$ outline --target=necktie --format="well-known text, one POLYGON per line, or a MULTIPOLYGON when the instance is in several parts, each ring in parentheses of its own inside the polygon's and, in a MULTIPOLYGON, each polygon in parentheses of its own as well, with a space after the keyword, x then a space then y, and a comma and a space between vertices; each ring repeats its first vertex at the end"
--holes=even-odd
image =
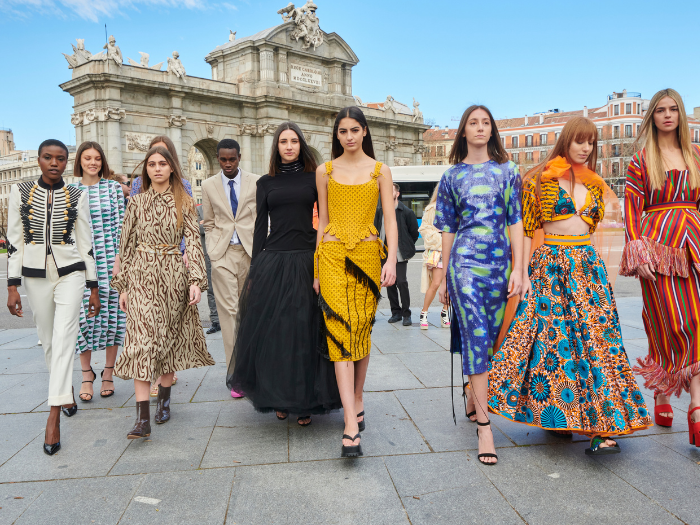
POLYGON ((237 212, 238 202, 234 189, 234 181, 230 180, 228 184, 230 188, 230 200, 231 208, 235 219, 235 217, 237 212))

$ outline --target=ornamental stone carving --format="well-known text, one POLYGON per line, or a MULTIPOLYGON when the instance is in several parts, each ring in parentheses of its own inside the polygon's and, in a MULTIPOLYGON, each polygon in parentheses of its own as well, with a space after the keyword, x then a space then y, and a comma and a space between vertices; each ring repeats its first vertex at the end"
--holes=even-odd
POLYGON ((168 117, 168 125, 171 127, 182 127, 186 124, 187 120, 186 117, 179 115, 171 115, 169 116, 168 117))
POLYGON ((208 137, 212 137, 214 133, 214 130, 215 128, 213 124, 208 123, 207 125, 206 123, 206 130, 208 137))
POLYGON ((388 141, 387 140, 385 149, 388 151, 394 151, 398 147, 398 143, 395 141, 388 141))
POLYGON ((363 103, 362 99, 358 96, 354 96, 357 106, 362 107, 367 107, 367 104, 363 103))
POLYGON ((84 117, 85 122, 88 123, 95 121, 97 118, 96 112, 94 109, 90 109, 85 112, 84 117))
POLYGON ((118 108, 105 108, 104 120, 114 120, 119 121, 125 118, 126 113, 124 109, 118 108))
POLYGON ((139 67, 149 69, 160 71, 164 62, 161 62, 152 66, 149 66, 149 59, 150 55, 147 53, 138 51, 141 56, 140 62, 138 63, 130 58, 127 58, 129 64, 135 67, 139 67))
POLYGON ((413 98, 413 115, 412 122, 423 122, 423 115, 420 109, 419 110, 420 103, 415 100, 415 98, 413 98))
POLYGON ((396 114, 396 108, 393 103, 395 100, 393 96, 389 95, 386 100, 383 104, 383 110, 386 111, 392 111, 396 114))
POLYGON ((84 39, 76 39, 78 45, 76 46, 71 44, 73 49, 73 55, 67 55, 64 53, 62 53, 68 62, 69 66, 68 65, 69 69, 73 69, 88 62, 92 59, 92 55, 89 51, 85 49, 84 44, 84 39))
POLYGON ((291 22, 296 25, 290 36, 296 41, 302 40, 302 48, 305 50, 313 46, 314 50, 322 44, 324 38, 319 26, 319 20, 316 14, 317 7, 312 0, 307 0, 306 4, 298 8, 291 2, 284 8, 280 9, 277 13, 281 15, 284 22, 291 22))
POLYGON ((273 135, 277 127, 278 126, 276 126, 272 124, 264 124, 258 126, 258 134, 261 135, 273 135))
POLYGON ((167 73, 183 80, 183 82, 186 82, 186 71, 179 58, 179 53, 176 51, 173 52, 173 57, 167 59, 167 73))
POLYGON ((417 144, 413 146, 413 150, 415 154, 423 154, 427 151, 428 147, 422 144, 417 144))
POLYGON ((108 43, 103 46, 104 51, 91 57, 91 61, 107 61, 112 60, 120 67, 122 66, 123 60, 122 54, 120 48, 116 45, 116 41, 113 35, 109 37, 108 43))
POLYGON ((135 150, 143 152, 147 152, 149 148, 150 143, 153 138, 153 136, 141 134, 135 134, 127 133, 125 137, 126 137, 127 149, 131 151, 135 150))
POLYGON ((254 135, 256 132, 256 126, 252 124, 242 124, 240 127, 240 134, 243 135, 254 135))
POLYGON ((394 160, 394 166, 408 166, 412 163, 410 158, 400 157, 395 157, 394 160))
POLYGON ((83 114, 81 113, 78 113, 71 115, 71 123, 75 126, 81 125, 83 122, 83 114))

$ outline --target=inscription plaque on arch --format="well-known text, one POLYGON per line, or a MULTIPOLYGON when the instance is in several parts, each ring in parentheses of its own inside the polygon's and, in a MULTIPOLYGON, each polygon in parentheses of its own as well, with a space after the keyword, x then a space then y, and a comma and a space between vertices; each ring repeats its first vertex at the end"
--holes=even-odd
POLYGON ((290 63, 290 81, 310 86, 318 87, 322 87, 323 83, 322 69, 299 64, 290 63))

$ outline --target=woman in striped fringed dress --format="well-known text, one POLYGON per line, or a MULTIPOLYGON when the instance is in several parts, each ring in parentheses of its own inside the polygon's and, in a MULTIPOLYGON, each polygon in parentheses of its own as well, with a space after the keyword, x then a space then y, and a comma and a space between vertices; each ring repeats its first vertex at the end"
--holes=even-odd
POLYGON ((635 154, 628 168, 625 188, 626 242, 620 267, 620 274, 640 277, 644 302, 643 319, 649 342, 649 353, 634 370, 644 377, 646 387, 655 391, 655 424, 671 427, 673 411, 668 399, 673 393, 680 397, 681 391, 690 391, 691 399, 688 415, 690 442, 700 448, 700 214, 697 207, 700 196, 700 148, 691 144, 685 109, 680 95, 671 88, 659 92, 653 97, 639 133, 645 147, 635 154))

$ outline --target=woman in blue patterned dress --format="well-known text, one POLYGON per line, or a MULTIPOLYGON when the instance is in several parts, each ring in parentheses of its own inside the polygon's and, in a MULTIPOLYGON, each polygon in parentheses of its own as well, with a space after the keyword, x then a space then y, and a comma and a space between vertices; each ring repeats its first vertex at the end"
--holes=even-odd
POLYGON ((73 175, 81 179, 72 185, 88 193, 88 198, 93 238, 93 251, 96 264, 99 294, 102 309, 97 316, 90 318, 86 316, 90 294, 86 288, 80 315, 80 328, 76 349, 80 356, 83 377, 79 398, 84 402, 90 402, 94 396, 93 383, 97 376, 91 366, 91 355, 93 351, 106 350, 105 365, 101 373, 102 383, 100 391, 101 397, 109 397, 114 394, 112 375, 119 345, 123 343, 126 325, 126 315, 118 308, 119 293, 109 287, 111 276, 119 272, 119 245, 121 228, 124 216, 124 200, 121 186, 115 181, 105 178, 110 173, 106 158, 100 145, 95 142, 84 142, 77 150, 73 175))
POLYGON ((462 116, 450 156, 451 167, 443 175, 440 182, 434 225, 442 231, 442 252, 446 278, 440 288, 441 302, 453 305, 451 352, 463 355, 463 374, 470 377, 473 395, 469 396, 464 383, 465 393, 469 398, 468 417, 476 416, 479 449, 478 460, 491 466, 497 462, 487 409, 489 359, 501 327, 508 298, 521 294, 523 234, 521 211, 521 180, 517 166, 508 159, 492 115, 486 107, 475 105, 468 108, 462 116))

